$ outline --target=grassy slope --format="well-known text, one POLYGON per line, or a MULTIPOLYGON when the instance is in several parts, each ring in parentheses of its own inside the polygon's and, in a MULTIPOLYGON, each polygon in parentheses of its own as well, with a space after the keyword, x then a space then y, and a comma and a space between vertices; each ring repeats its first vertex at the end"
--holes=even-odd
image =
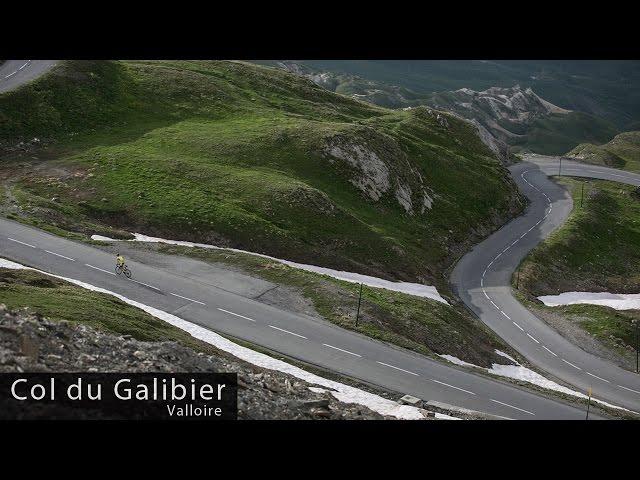
POLYGON ((163 245, 158 250, 167 254, 188 256, 206 261, 235 267, 250 275, 257 276, 273 283, 293 287, 311 302, 315 311, 325 319, 337 325, 426 355, 449 354, 473 364, 490 367, 492 363, 501 363, 503 357, 496 355, 495 350, 510 351, 509 347, 482 323, 470 316, 466 310, 447 306, 439 302, 378 288, 364 287, 358 325, 354 325, 358 299, 358 285, 286 266, 266 259, 236 252, 163 245))
MULTIPOLYGON (((495 354, 495 349, 510 351, 494 334, 476 320, 471 320, 456 310, 439 303, 381 289, 364 288, 359 325, 355 327, 353 318, 357 300, 357 286, 307 272, 297 270, 259 258, 241 254, 175 247, 162 248, 163 252, 192 255, 197 258, 234 265, 268 280, 296 288, 312 301, 315 309, 325 318, 336 324, 426 355, 449 354, 475 364, 489 367, 493 362, 502 362, 502 358, 495 354)), ((24 308, 56 321, 64 320, 147 341, 177 341, 201 351, 214 349, 184 332, 162 321, 109 295, 90 291, 61 280, 33 271, 4 269, 0 268, 0 298, 9 309, 24 308)))
POLYGON ((0 298, 9 309, 26 308, 33 313, 41 315, 55 321, 66 321, 87 325, 100 330, 122 335, 128 335, 140 341, 175 341, 200 351, 211 354, 216 353, 215 348, 194 338, 189 334, 121 301, 110 295, 91 291, 40 273, 26 270, 16 270, 0 268, 0 298))
MULTIPOLYGON (((39 81, 0 97, 0 138, 6 147, 21 138, 37 137, 52 142, 44 154, 54 157, 45 171, 30 172, 17 183, 15 193, 50 223, 63 228, 84 223, 101 223, 176 238, 215 242, 303 261, 384 276, 444 283, 440 272, 453 258, 451 247, 469 243, 521 206, 513 201, 513 186, 504 171, 465 123, 451 119, 448 130, 424 112, 390 111, 335 95, 292 75, 272 69, 231 62, 67 62, 39 81), (344 136, 384 154, 398 144, 435 193, 434 207, 424 215, 407 216, 390 193, 374 204, 348 181, 349 170, 344 164, 331 166, 320 153, 328 137, 344 136)), ((9 163, 9 174, 15 179, 15 164, 9 163)))
POLYGON ((636 172, 640 172, 640 131, 631 131, 619 134, 610 141, 604 145, 584 144, 579 145, 565 155, 578 158, 585 162, 625 169, 636 172))
MULTIPOLYGON (((540 119, 529 126, 505 121, 498 118, 497 123, 509 132, 526 137, 516 137, 508 139, 514 153, 524 150, 536 153, 553 155, 561 154, 583 142, 603 143, 611 139, 619 130, 615 124, 601 117, 580 111, 567 114, 557 114, 540 119)), ((461 101, 457 93, 451 90, 434 93, 420 93, 401 87, 392 86, 402 81, 403 75, 399 71, 391 83, 387 83, 338 73, 334 70, 333 81, 322 86, 334 91, 347 95, 368 93, 364 100, 383 107, 396 108, 421 105, 429 105, 457 112, 466 118, 470 114, 456 104, 461 101), (374 94, 370 93, 374 89, 374 94)), ((478 78, 471 74, 461 86, 472 87, 478 78)), ((486 108, 486 112, 491 118, 494 114, 487 104, 479 104, 480 108, 486 108)), ((455 62, 449 62, 452 75, 456 71, 455 62)), ((499 80, 496 84, 486 85, 479 90, 502 84, 499 80)), ((476 64, 476 68, 486 68, 486 65, 476 64)), ((457 66, 464 69, 472 65, 471 64, 457 66)), ((571 104, 571 95, 564 100, 571 104)), ((544 84, 549 92, 548 79, 544 84)), ((333 66, 338 68, 339 62, 333 66)), ((438 67, 443 67, 442 62, 438 67)))
MULTIPOLYGON (((592 180, 585 184, 583 208, 580 204, 582 181, 564 178, 560 181, 571 190, 574 201, 574 209, 565 225, 533 250, 522 263, 519 284, 520 291, 530 300, 542 295, 552 295, 567 291, 606 291, 618 293, 638 293, 640 286, 640 199, 632 193, 635 188, 612 182, 592 180)), ((573 305, 554 309, 563 313, 568 320, 576 323, 600 340, 613 346, 636 345, 631 322, 640 318, 639 311, 616 311, 610 308, 590 305, 573 305)))
POLYGON ((589 142, 602 143, 610 140, 618 131, 612 123, 582 112, 572 112, 567 114, 553 114, 547 117, 536 120, 528 131, 524 142, 516 145, 516 150, 523 149, 542 154, 553 155, 560 155, 582 142, 589 142))

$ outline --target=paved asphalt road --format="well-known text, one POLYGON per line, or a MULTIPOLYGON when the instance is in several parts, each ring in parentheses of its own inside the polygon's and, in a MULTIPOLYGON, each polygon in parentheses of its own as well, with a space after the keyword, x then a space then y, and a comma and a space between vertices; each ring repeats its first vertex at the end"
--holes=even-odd
POLYGON ((32 80, 46 72, 56 64, 56 60, 8 60, 0 66, 0 93, 11 90, 27 82, 32 80))
MULTIPOLYGON (((252 342, 301 360, 399 392, 409 393, 422 399, 440 401, 513 419, 583 419, 583 411, 559 401, 551 400, 505 383, 474 374, 339 328, 324 321, 283 311, 237 294, 210 282, 211 275, 203 271, 186 275, 142 263, 131 262, 134 277, 128 280, 113 273, 114 259, 109 253, 4 219, 0 219, 0 255, 51 273, 84 281, 120 294, 137 301, 172 313, 196 324, 252 342)), ((468 284, 472 291, 460 293, 467 303, 481 318, 515 345, 523 346, 521 339, 507 326, 493 320, 495 316, 478 296, 478 287, 472 279, 477 279, 495 295, 510 274, 508 261, 503 269, 499 269, 500 260, 494 262, 485 279, 477 275, 483 268, 482 259, 499 247, 483 242, 460 262, 453 278, 467 265, 469 278, 458 285, 468 284)), ((562 191, 539 172, 531 171, 526 178, 535 185, 541 181, 550 191, 557 211, 536 225, 536 215, 544 216, 545 206, 530 189, 535 188, 525 181, 523 188, 534 200, 527 214, 515 220, 491 237, 497 242, 508 240, 509 234, 526 228, 531 221, 536 226, 520 241, 531 248, 551 229, 561 223, 571 209, 562 191)), ((31 80, 53 67, 55 61, 9 60, 0 67, 0 94, 31 80)), ((498 300, 505 302, 510 300, 516 304, 501 307, 504 312, 519 308, 518 314, 532 317, 517 320, 546 342, 561 353, 563 358, 585 360, 585 354, 550 331, 539 332, 533 328, 546 328, 504 291, 498 300)), ((615 384, 638 386, 628 374, 598 360, 589 358, 588 372, 607 374, 613 383, 606 393, 637 410, 638 397, 625 396, 615 384)), ((536 360, 542 358, 525 342, 524 352, 536 360)), ((230 282, 242 291, 242 277, 235 276, 230 282)), ((562 374, 566 373, 556 361, 550 365, 562 374)), ((522 169, 528 166, 514 167, 516 178, 522 169)), ((584 381, 581 375, 568 376, 573 380, 584 381)), ((246 289, 260 288, 260 285, 247 285, 246 289)), ((584 168, 576 163, 576 170, 584 168)), ((602 175, 616 175, 607 171, 602 175)))
MULTIPOLYGON (((509 223, 474 248, 459 261, 451 275, 451 282, 455 292, 472 311, 493 330, 532 363, 541 369, 585 392, 592 386, 594 397, 640 412, 640 376, 594 356, 577 347, 535 316, 513 297, 510 285, 513 272, 529 251, 565 221, 572 209, 572 200, 566 191, 547 177, 559 173, 558 157, 529 156, 525 162, 514 165, 510 170, 521 191, 530 199, 531 203, 525 214, 509 223)), ((613 169, 562 160, 562 175, 603 179, 640 186, 640 175, 613 169)))
POLYGON ((83 281, 115 292, 137 301, 160 309, 207 328, 252 342, 315 365, 399 392, 408 393, 423 399, 443 402, 513 419, 584 419, 584 411, 555 400, 551 400, 505 383, 487 378, 369 338, 337 327, 325 321, 280 310, 213 285, 208 281, 201 281, 197 275, 184 275, 136 262, 129 262, 133 274, 132 281, 114 274, 114 258, 112 254, 88 245, 72 241, 5 219, 0 219, 0 256, 55 274, 83 281))

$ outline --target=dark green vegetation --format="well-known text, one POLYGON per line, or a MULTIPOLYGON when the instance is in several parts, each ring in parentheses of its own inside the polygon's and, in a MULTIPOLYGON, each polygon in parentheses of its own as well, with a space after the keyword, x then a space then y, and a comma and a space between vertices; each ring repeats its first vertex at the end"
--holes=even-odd
POLYGON ((215 348, 193 337, 187 333, 161 320, 110 295, 91 291, 53 277, 29 270, 17 270, 0 268, 0 299, 10 309, 27 308, 29 312, 41 315, 53 321, 68 321, 73 323, 84 324, 97 329, 121 335, 128 335, 140 341, 175 341, 200 351, 211 354, 217 352, 215 348))
POLYGON ((525 150, 537 153, 552 155, 561 155, 578 143, 583 142, 603 143, 609 141, 618 131, 611 122, 580 112, 571 112, 567 114, 553 114, 543 118, 537 118, 528 129, 525 141, 521 143, 517 140, 511 143, 519 150, 525 150))
POLYGON ((493 61, 443 60, 358 60, 354 61, 316 60, 302 60, 304 64, 319 70, 341 72, 359 76, 368 80, 381 82, 407 88, 420 94, 467 88, 482 90, 492 87, 511 87, 518 84, 525 88, 530 87, 541 97, 554 104, 566 109, 584 112, 613 122, 621 130, 631 130, 630 123, 640 121, 640 62, 628 60, 498 60, 493 61))
POLYGON ((631 131, 622 133, 616 136, 609 142, 603 145, 585 144, 581 144, 566 154, 566 156, 573 157, 585 162, 590 163, 609 166, 638 172, 640 169, 640 131, 631 131))
POLYGON ((166 245, 160 245, 159 251, 167 254, 188 256, 217 264, 238 268, 243 272, 277 284, 292 287, 311 303, 315 311, 325 319, 337 325, 426 355, 449 354, 473 364, 488 367, 493 363, 504 363, 504 357, 497 356, 495 349, 510 352, 510 348, 481 322, 471 316, 462 308, 448 306, 439 302, 383 289, 364 286, 358 326, 355 322, 359 290, 359 285, 334 279, 329 277, 297 269, 266 259, 238 252, 166 245))
MULTIPOLYGON (((397 108, 427 105, 437 109, 454 112, 466 119, 478 121, 497 139, 511 146, 511 153, 522 151, 554 155, 561 154, 583 142, 603 143, 609 141, 619 130, 614 120, 590 103, 579 102, 578 106, 566 107, 567 96, 560 96, 566 102, 556 105, 574 112, 550 113, 544 103, 539 101, 536 94, 549 101, 542 93, 548 83, 562 89, 563 81, 561 76, 539 82, 533 80, 536 75, 525 76, 516 68, 507 69, 501 62, 399 62, 408 68, 404 72, 397 62, 338 62, 314 61, 301 63, 272 61, 264 63, 288 69, 311 79, 327 89, 385 107, 397 108), (456 90, 442 90, 439 83, 432 80, 440 75, 446 75, 443 82, 456 90), (383 74, 383 69, 389 69, 387 73, 395 72, 396 77, 387 79, 388 75, 383 74), (364 78, 348 72, 358 71, 361 66, 364 78), (460 77, 466 69, 470 75, 466 78, 460 77), (335 68, 327 71, 315 70, 318 68, 335 68), (478 90, 469 96, 469 88, 478 90)), ((592 85, 588 76, 580 79, 581 88, 604 88, 600 84, 592 85)), ((538 64, 517 67, 528 68, 533 72, 538 64)), ((610 106, 607 97, 602 99, 603 107, 610 106)), ((610 79, 612 84, 621 79, 610 79)), ((540 78, 551 74, 547 71, 540 78)), ((600 75, 600 70, 591 74, 600 75)), ((575 84, 571 88, 580 89, 575 84)))
MULTIPOLYGON (((638 293, 640 289, 640 198, 634 192, 634 187, 611 182, 592 180, 585 182, 583 207, 580 207, 582 180, 562 178, 561 182, 569 188, 573 197, 574 209, 565 225, 534 249, 522 263, 519 281, 519 289, 526 299, 538 303, 535 297, 571 291, 626 293, 638 293)), ((617 311, 608 307, 589 305, 571 305, 549 309, 565 316, 568 322, 576 323, 606 345, 616 349, 635 346, 632 320, 640 320, 640 311, 617 311)))
POLYGON ((387 110, 326 91, 304 79, 269 68, 236 62, 182 61, 133 62, 73 61, 62 63, 48 75, 20 89, 0 96, 0 135, 4 160, 0 174, 7 182, 6 209, 19 219, 35 219, 54 228, 87 233, 106 231, 101 225, 160 236, 232 246, 294 260, 387 277, 446 285, 442 272, 462 251, 523 207, 508 174, 466 123, 448 116, 445 124, 424 108, 409 112, 387 110), (434 200, 431 209, 422 205, 426 195, 434 200), (338 147, 342 160, 328 152, 338 147), (409 213, 398 198, 413 205, 409 213))

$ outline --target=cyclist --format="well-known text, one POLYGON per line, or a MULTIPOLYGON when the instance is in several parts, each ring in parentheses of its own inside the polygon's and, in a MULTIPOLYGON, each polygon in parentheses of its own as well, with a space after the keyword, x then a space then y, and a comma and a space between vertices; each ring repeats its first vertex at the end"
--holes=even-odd
POLYGON ((119 267, 123 268, 125 264, 125 260, 124 258, 121 254, 117 253, 116 256, 116 263, 117 267, 119 267))

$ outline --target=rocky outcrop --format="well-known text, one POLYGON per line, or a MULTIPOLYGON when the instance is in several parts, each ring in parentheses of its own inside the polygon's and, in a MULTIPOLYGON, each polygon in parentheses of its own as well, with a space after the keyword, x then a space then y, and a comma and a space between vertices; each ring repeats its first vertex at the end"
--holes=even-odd
POLYGON ((508 160, 509 144, 516 143, 525 137, 528 129, 537 119, 553 114, 565 114, 569 111, 556 106, 539 97, 531 88, 522 89, 519 85, 512 87, 492 87, 483 91, 475 91, 467 88, 463 88, 455 91, 439 93, 430 97, 428 103, 435 108, 454 112, 459 116, 468 120, 476 126, 481 140, 502 160, 508 160))
POLYGON ((524 142, 529 128, 535 120, 554 114, 566 114, 570 112, 551 103, 538 96, 531 88, 523 88, 518 85, 511 87, 492 87, 482 91, 477 91, 467 88, 428 94, 418 94, 403 87, 372 81, 353 75, 334 72, 322 72, 293 61, 278 62, 279 67, 297 75, 307 78, 323 88, 350 96, 359 100, 390 108, 410 108, 424 105, 453 114, 472 123, 476 128, 481 141, 504 163, 510 163, 509 145, 516 145, 524 142))
MULTIPOLYGON (((409 215, 423 214, 432 207, 434 194, 424 181, 423 177, 394 139, 370 129, 365 129, 348 135, 335 135, 327 138, 322 153, 335 168, 349 170, 347 174, 350 182, 372 201, 377 202, 385 198, 393 199, 409 215)), ((439 121, 447 122, 443 115, 439 121)))
POLYGON ((338 401, 324 387, 315 391, 310 390, 311 385, 287 374, 260 368, 243 362, 222 353, 218 356, 202 354, 175 342, 141 342, 128 337, 109 334, 81 325, 64 322, 54 322, 22 312, 9 312, 4 305, 0 305, 0 372, 195 372, 238 372, 238 419, 383 419, 386 418, 362 406, 338 401))

